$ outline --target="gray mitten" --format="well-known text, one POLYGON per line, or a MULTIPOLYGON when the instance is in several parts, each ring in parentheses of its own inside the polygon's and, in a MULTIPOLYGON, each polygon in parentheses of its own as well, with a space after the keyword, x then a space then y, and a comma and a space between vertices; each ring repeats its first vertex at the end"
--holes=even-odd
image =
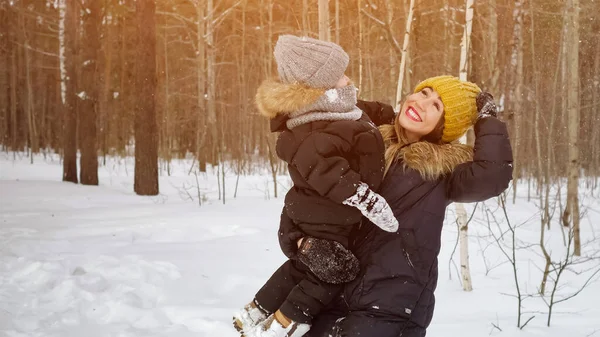
POLYGON ((327 283, 338 284, 349 282, 355 279, 359 272, 360 268, 359 262, 352 252, 347 249, 342 245, 339 242, 311 237, 305 237, 302 242, 297 255, 300 261, 308 267, 313 274, 322 281, 327 283))
POLYGON ((399 224, 386 200, 380 195, 372 191, 366 183, 360 183, 355 194, 342 203, 356 208, 361 211, 361 213, 375 225, 388 232, 397 232, 399 224))

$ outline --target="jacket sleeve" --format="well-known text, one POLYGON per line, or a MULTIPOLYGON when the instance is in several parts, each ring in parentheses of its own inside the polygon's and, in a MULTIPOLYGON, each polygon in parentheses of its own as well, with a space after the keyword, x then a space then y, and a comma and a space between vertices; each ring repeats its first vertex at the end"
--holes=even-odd
POLYGON ((280 246, 283 252, 288 258, 292 258, 296 255, 297 251, 297 240, 306 235, 296 226, 292 220, 288 215, 284 207, 281 216, 280 221, 280 225, 278 233, 278 238, 280 246))
POLYGON ((446 191, 449 200, 456 202, 473 202, 482 201, 499 195, 505 190, 512 179, 512 168, 513 156, 507 130, 505 123, 493 117, 487 117, 479 120, 475 125, 475 140, 473 161, 462 164, 456 167, 446 182, 446 191))
POLYGON ((306 182, 316 191, 321 195, 337 203, 341 203, 355 193, 357 188, 361 181, 361 176, 351 168, 349 161, 342 155, 349 152, 351 144, 343 139, 339 136, 326 132, 314 132, 303 140, 292 160, 289 164, 296 168, 306 182))
POLYGON ((385 124, 393 124, 395 117, 395 113, 391 105, 379 102, 373 101, 366 101, 358 100, 357 107, 367 114, 368 116, 375 125, 378 126, 385 124))

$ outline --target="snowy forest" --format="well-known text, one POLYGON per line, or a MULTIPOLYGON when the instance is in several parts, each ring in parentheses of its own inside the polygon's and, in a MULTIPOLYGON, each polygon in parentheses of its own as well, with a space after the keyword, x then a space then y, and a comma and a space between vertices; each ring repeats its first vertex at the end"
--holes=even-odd
MULTIPOLYGON (((247 161, 268 160, 270 141, 266 121, 257 114, 252 100, 260 81, 275 75, 272 49, 278 35, 284 33, 317 37, 323 35, 345 47, 351 58, 348 74, 359 86, 361 99, 394 102, 403 50, 406 54, 401 98, 420 80, 437 74, 458 74, 466 6, 463 0, 393 1, 364 0, 360 1, 330 0, 325 14, 315 1, 238 0, 88 1, 3 0, 0 4, 1 26, 0 47, 0 140, 7 151, 60 152, 68 163, 65 180, 78 181, 73 160, 76 149, 81 151, 81 184, 96 184, 97 156, 126 155, 128 147, 137 142, 143 152, 166 161, 191 155, 197 159, 200 170, 223 161, 235 162, 242 173, 248 170, 247 161), (135 142, 136 127, 142 140, 135 142), (408 28, 408 42, 403 31, 408 28), (407 26, 409 11, 412 19, 407 26)), ((595 123, 599 121, 600 89, 600 3, 591 0, 569 1, 482 0, 473 2, 472 32, 468 53, 468 78, 495 95, 503 107, 502 119, 509 121, 517 165, 515 180, 534 178, 538 181, 567 176, 570 148, 580 149, 577 164, 586 177, 600 176, 600 140, 595 123)))
POLYGON ((282 260, 275 239, 283 195, 289 186, 286 165, 273 153, 277 136, 255 106, 256 89, 266 79, 278 76, 272 50, 280 34, 303 35, 339 43, 350 56, 347 74, 359 88, 359 99, 397 105, 421 80, 445 73, 467 79, 493 94, 500 109, 499 118, 507 123, 514 157, 514 173, 510 188, 500 197, 481 204, 449 206, 440 261, 440 310, 432 324, 432 336, 457 335, 467 322, 451 303, 465 303, 479 324, 462 336, 600 336, 593 299, 600 295, 600 236, 600 87, 600 0, 0 0, 0 214, 0 244, 10 248, 0 251, 0 302, 0 331, 12 336, 63 336, 77 325, 106 324, 96 336, 173 336, 237 336, 229 321, 233 308, 241 305, 282 260), (215 243, 220 240, 241 249, 263 244, 264 237, 270 237, 257 257, 273 263, 253 270, 254 256, 247 256, 239 270, 232 270, 238 255, 215 243), (57 245, 85 238, 69 248, 76 258, 59 262, 43 256, 63 251, 57 245), (201 270, 182 256, 181 244, 199 256, 201 270), (36 222, 52 213, 51 234, 43 234, 36 222), (159 244, 172 259, 149 252, 152 244, 159 244), (479 300, 461 292, 487 288, 479 300), (203 285, 197 303, 188 296, 196 291, 192 283, 203 285), (497 308, 478 312, 479 305, 498 302, 497 308), (39 240, 43 248, 28 250, 29 240, 39 240), (168 305, 162 305, 163 287, 167 288, 168 305), (80 203, 91 212, 77 216, 80 203), (89 250, 102 255, 98 260, 87 256, 89 250), (68 283, 68 278, 81 277, 83 283, 68 283), (78 184, 46 185, 53 180, 78 184), (93 227, 96 240, 83 233, 93 227), (204 261, 215 252, 222 257, 204 261), (239 221, 253 224, 248 230, 239 221))

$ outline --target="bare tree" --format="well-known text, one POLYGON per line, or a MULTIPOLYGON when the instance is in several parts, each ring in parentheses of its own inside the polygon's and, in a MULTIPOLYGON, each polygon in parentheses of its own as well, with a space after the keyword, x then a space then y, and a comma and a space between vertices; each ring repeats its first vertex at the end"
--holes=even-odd
POLYGON ((136 16, 139 40, 137 49, 136 90, 138 94, 135 119, 135 166, 134 191, 140 195, 155 195, 159 194, 158 177, 158 137, 155 106, 156 82, 156 39, 155 6, 154 1, 136 1, 136 16))
POLYGON ((79 126, 81 143, 80 145, 81 153, 80 164, 81 168, 80 175, 80 182, 85 185, 98 185, 98 161, 96 127, 99 90, 99 78, 98 59, 100 52, 100 33, 102 18, 102 9, 100 1, 87 1, 82 4, 86 7, 82 9, 83 17, 83 35, 84 41, 79 44, 81 48, 80 52, 83 57, 83 61, 80 81, 82 91, 77 95, 80 99, 79 106, 79 126))
POLYGON ((329 15, 329 0, 318 0, 318 4, 319 26, 319 39, 327 41, 331 40, 330 32, 329 15))
MULTIPOLYGON (((470 273, 468 249, 468 223, 467 214, 464 205, 458 202, 456 205, 457 220, 459 225, 460 258, 462 282, 464 291, 473 291, 472 282, 470 273)), ((462 81, 467 81, 468 63, 468 58, 470 47, 471 36, 473 16, 473 0, 466 0, 466 14, 464 30, 461 46, 460 68, 459 77, 462 81)), ((461 138, 462 143, 466 143, 466 135, 461 138)))
MULTIPOLYGON (((406 67, 411 30, 411 26, 412 24, 415 0, 410 0, 406 22, 404 39, 402 47, 401 59, 399 69, 398 80, 396 94, 396 101, 395 107, 397 112, 401 106, 401 101, 403 97, 403 88, 404 78, 406 71, 406 67)), ((389 9, 391 6, 389 0, 385 2, 389 9)), ((388 14, 390 11, 388 9, 388 14)))
POLYGON ((513 45, 511 57, 512 77, 512 90, 514 91, 510 97, 512 101, 512 114, 513 132, 512 132, 514 147, 513 154, 516 159, 513 168, 513 204, 516 200, 516 196, 518 180, 520 176, 521 164, 519 160, 520 148, 519 144, 521 136, 521 117, 523 105, 523 89, 524 85, 523 68, 523 52, 524 42, 523 25, 524 9, 523 0, 516 0, 514 4, 515 8, 513 14, 514 25, 513 32, 513 45))
POLYGON ((579 158, 579 137, 580 121, 579 96, 579 0, 568 0, 569 5, 568 12, 571 19, 568 22, 568 37, 566 40, 569 46, 568 68, 568 92, 567 96, 568 108, 568 145, 569 143, 568 158, 567 202, 563 215, 563 225, 568 226, 570 222, 573 226, 574 246, 573 253, 578 256, 581 256, 580 228, 580 220, 578 190, 580 165, 579 158))
POLYGON ((60 0, 59 6, 60 10, 60 29, 59 33, 60 41, 60 62, 61 84, 61 93, 63 116, 63 130, 62 134, 63 152, 63 181, 78 183, 77 168, 77 113, 75 107, 75 85, 76 81, 75 60, 75 40, 77 35, 78 17, 78 7, 76 7, 77 1, 71 0, 60 0))

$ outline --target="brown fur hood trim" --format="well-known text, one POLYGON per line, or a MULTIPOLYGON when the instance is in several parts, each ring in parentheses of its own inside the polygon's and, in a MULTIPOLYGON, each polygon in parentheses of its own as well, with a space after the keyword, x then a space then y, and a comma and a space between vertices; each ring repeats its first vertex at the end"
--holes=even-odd
POLYGON ((273 118, 280 114, 286 115, 299 110, 303 107, 311 104, 324 95, 325 90, 306 87, 300 84, 284 84, 275 79, 265 80, 259 87, 256 96, 256 105, 260 114, 268 118, 273 118))
POLYGON ((424 180, 436 180, 442 176, 446 175, 452 172, 457 165, 473 160, 473 147, 459 143, 443 144, 435 144, 425 141, 421 141, 408 145, 400 150, 400 157, 402 160, 405 168, 410 168, 418 171, 424 180))

